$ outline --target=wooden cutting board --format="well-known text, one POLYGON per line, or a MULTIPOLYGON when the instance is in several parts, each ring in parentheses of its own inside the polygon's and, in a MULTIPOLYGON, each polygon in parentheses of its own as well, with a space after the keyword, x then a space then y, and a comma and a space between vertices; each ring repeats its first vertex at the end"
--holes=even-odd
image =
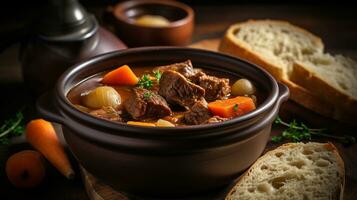
POLYGON ((129 200, 129 199, 125 194, 120 192, 113 189, 109 186, 105 184, 104 184, 98 180, 92 175, 86 171, 83 167, 79 167, 82 175, 82 179, 84 183, 86 190, 87 193, 90 200, 129 200))
POLYGON ((183 198, 185 199, 179 198, 179 199, 174 197, 169 199, 159 198, 161 199, 155 198, 147 198, 129 195, 119 191, 114 190, 113 188, 103 183, 88 172, 81 166, 80 169, 82 175, 82 179, 85 185, 86 191, 90 199, 91 200, 147 200, 219 200, 224 199, 230 188, 233 187, 233 184, 222 190, 217 192, 209 193, 198 196, 183 198))
POLYGON ((202 40, 198 42, 192 44, 188 47, 203 49, 207 50, 216 51, 218 50, 219 42, 220 44, 220 39, 216 38, 214 39, 208 39, 202 40))

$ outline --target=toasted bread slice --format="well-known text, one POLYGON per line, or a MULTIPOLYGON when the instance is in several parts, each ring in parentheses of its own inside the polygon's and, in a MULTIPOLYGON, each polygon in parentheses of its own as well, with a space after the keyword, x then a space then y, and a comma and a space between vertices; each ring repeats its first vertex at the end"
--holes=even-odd
POLYGON ((343 194, 345 179, 344 164, 335 146, 330 143, 317 143, 311 142, 309 143, 288 143, 281 146, 274 150, 268 152, 256 161, 244 175, 240 179, 227 196, 225 200, 248 200, 252 199, 261 200, 271 200, 292 199, 321 200, 330 199, 332 200, 343 199, 343 194))

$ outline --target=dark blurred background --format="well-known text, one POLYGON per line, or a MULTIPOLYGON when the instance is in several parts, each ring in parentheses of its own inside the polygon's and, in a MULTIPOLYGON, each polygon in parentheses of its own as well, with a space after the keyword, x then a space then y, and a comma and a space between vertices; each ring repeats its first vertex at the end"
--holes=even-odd
MULTIPOLYGON (((332 2, 326 1, 283 1, 275 0, 271 1, 255 0, 217 1, 189 0, 181 1, 193 7, 196 13, 196 23, 201 24, 213 24, 210 26, 218 25, 222 28, 219 34, 215 31, 207 33, 204 37, 210 37, 217 36, 230 24, 240 21, 251 19, 267 19, 265 18, 287 20, 294 24, 301 26, 309 30, 323 38, 328 48, 334 49, 337 48, 357 48, 357 11, 357 6, 347 1, 336 1, 332 2)), ((21 32, 14 30, 20 30, 24 28, 31 28, 31 23, 40 13, 47 0, 37 0, 33 1, 23 0, 6 1, 1 2, 0 11, 0 38, 1 44, 0 49, 3 49, 4 43, 12 43, 21 32)), ((121 1, 113 0, 81 0, 80 3, 89 11, 95 14, 102 24, 104 23, 102 19, 107 7, 121 1)), ((197 29, 193 39, 197 40, 197 36, 205 30, 197 29)), ((199 39, 203 38, 200 35, 199 39)))
MULTIPOLYGON (((195 28, 192 41, 196 42, 203 39, 216 38, 221 38, 228 26, 234 23, 251 19, 274 19, 285 20, 302 27, 314 33, 322 38, 328 51, 334 53, 339 53, 344 54, 353 58, 357 58, 357 6, 347 1, 337 1, 333 2, 321 1, 288 1, 238 0, 232 1, 218 0, 214 1, 190 0, 181 1, 191 6, 195 12, 195 28)), ((21 67, 18 60, 19 44, 26 34, 31 32, 34 26, 34 23, 42 11, 48 0, 36 0, 32 1, 26 0, 3 0, 0 9, 0 89, 5 93, 10 93, 6 98, 0 98, 0 104, 12 107, 17 107, 25 101, 20 98, 10 98, 10 96, 18 97, 25 92, 22 83, 21 67), (12 93, 15 89, 17 93, 12 93)), ((112 0, 80 0, 79 2, 90 12, 94 14, 100 23, 100 24, 109 29, 111 24, 105 18, 108 8, 122 1, 112 0)), ((5 118, 14 111, 10 109, 9 111, 3 109, 0 119, 5 118)))

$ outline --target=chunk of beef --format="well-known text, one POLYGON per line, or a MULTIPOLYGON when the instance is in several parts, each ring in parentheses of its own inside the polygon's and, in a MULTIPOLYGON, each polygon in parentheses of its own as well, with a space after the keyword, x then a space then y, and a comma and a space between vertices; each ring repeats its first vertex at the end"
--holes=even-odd
POLYGON ((158 118, 173 114, 170 108, 164 98, 152 91, 141 88, 134 88, 133 91, 132 95, 124 102, 124 106, 126 110, 131 116, 133 119, 140 120, 154 118, 158 118))
POLYGON ((188 61, 173 64, 169 65, 156 67, 153 71, 159 71, 163 73, 164 72, 168 70, 176 71, 177 72, 181 74, 185 77, 188 78, 194 75, 196 72, 193 68, 192 64, 190 60, 186 60, 188 61))
POLYGON ((197 100, 202 98, 205 94, 205 90, 201 87, 190 82, 184 76, 177 72, 172 70, 164 71, 161 77, 160 82, 159 94, 166 99, 168 103, 173 104, 177 104, 186 108, 187 109, 191 107, 197 100))
POLYGON ((191 82, 200 86, 206 90, 205 97, 207 101, 213 101, 219 99, 224 99, 230 94, 231 90, 229 83, 229 79, 206 75, 201 69, 194 69, 190 60, 187 61, 164 66, 155 67, 154 71, 158 71, 163 72, 170 70, 175 71, 181 74, 186 78, 190 80, 191 82))
POLYGON ((204 122, 204 124, 208 124, 222 122, 228 120, 228 118, 224 118, 219 116, 214 116, 210 118, 204 122))
POLYGON ((184 114, 184 122, 187 124, 192 125, 196 125, 204 123, 212 117, 212 115, 207 106, 207 103, 205 99, 203 97, 202 99, 196 102, 191 108, 191 109, 184 114))
POLYGON ((205 99, 210 102, 219 99, 223 99, 227 98, 231 91, 231 88, 229 84, 229 79, 223 78, 219 78, 214 76, 206 75, 206 74, 202 72, 198 72, 193 76, 191 78, 192 82, 200 86, 204 89, 205 89, 205 99))
POLYGON ((100 109, 94 110, 88 113, 96 117, 109 120, 112 121, 121 122, 123 121, 119 114, 117 110, 110 106, 105 106, 100 109))
POLYGON ((208 76, 201 70, 197 70, 194 75, 190 76, 189 78, 191 82, 197 84, 198 86, 200 78, 202 76, 208 76))

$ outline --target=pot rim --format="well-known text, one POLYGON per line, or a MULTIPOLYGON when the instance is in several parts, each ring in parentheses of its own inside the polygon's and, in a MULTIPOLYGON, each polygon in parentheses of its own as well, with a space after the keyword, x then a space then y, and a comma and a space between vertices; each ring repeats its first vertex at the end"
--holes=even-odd
POLYGON ((59 111, 64 111, 78 119, 88 122, 91 124, 95 124, 97 129, 102 128, 115 131, 114 135, 118 131, 137 133, 145 133, 145 135, 158 135, 162 136, 166 135, 169 136, 178 133, 182 135, 198 134, 195 132, 200 131, 204 132, 208 130, 226 127, 230 127, 252 119, 268 111, 274 106, 277 101, 279 92, 277 81, 265 70, 249 62, 242 59, 219 53, 205 50, 183 47, 171 47, 161 46, 159 47, 143 47, 121 50, 99 55, 91 58, 85 61, 83 61, 71 67, 64 72, 58 80, 55 89, 55 100, 60 108, 59 111), (259 71, 268 79, 272 89, 268 94, 265 100, 254 110, 244 115, 223 122, 199 125, 178 127, 173 128, 171 127, 146 127, 117 123, 107 120, 101 119, 80 111, 73 106, 66 96, 68 94, 64 91, 67 81, 80 72, 89 65, 92 65, 98 62, 114 57, 122 56, 126 54, 131 54, 143 52, 150 52, 152 51, 183 51, 195 53, 213 57, 219 57, 219 59, 224 59, 239 63, 243 63, 252 67, 259 71))

